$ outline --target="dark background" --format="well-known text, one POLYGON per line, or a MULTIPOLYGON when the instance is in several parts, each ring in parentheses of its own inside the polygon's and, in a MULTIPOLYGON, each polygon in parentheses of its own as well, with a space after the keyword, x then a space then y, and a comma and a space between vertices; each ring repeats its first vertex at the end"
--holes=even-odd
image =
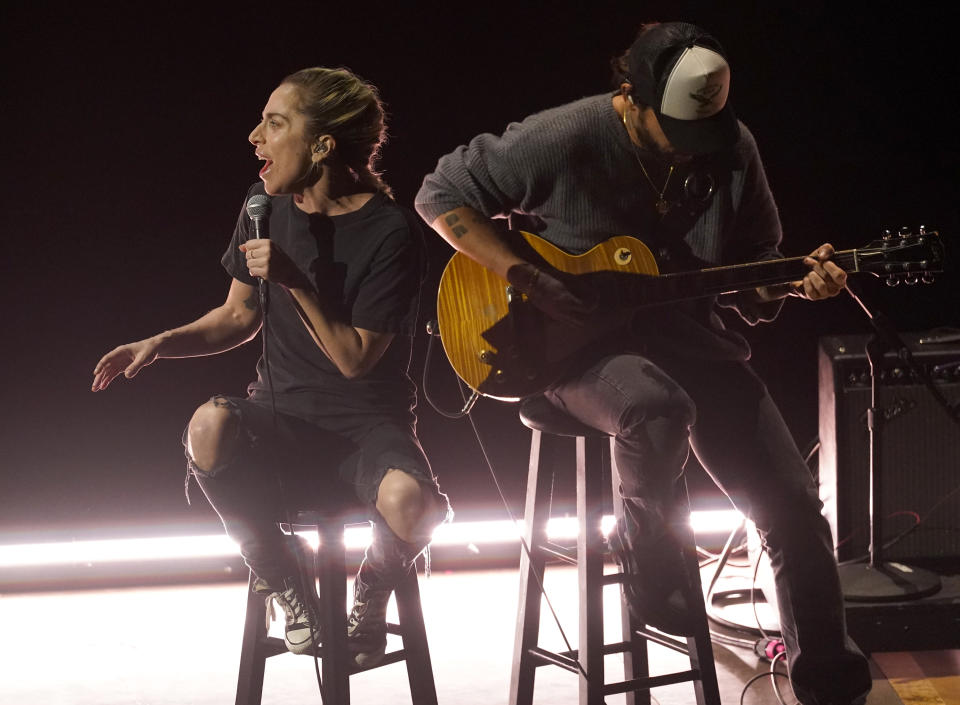
MULTIPOLYGON (((201 497, 190 508, 183 503, 181 430, 195 407, 215 392, 241 394, 252 375, 258 344, 207 359, 162 361, 96 395, 89 393, 93 364, 112 347, 187 322, 223 301, 229 282, 219 263, 245 193, 260 167, 246 138, 270 92, 285 74, 309 65, 345 65, 379 86, 390 111, 391 137, 381 164, 400 201, 410 205, 422 178, 442 155, 480 131, 496 131, 532 112, 609 88, 608 60, 628 46, 641 21, 683 19, 700 23, 724 42, 734 70, 732 101, 757 138, 783 217, 786 255, 802 255, 827 240, 842 248, 861 247, 887 227, 938 228, 950 250, 957 230, 955 123, 956 65, 952 22, 913 3, 891 12, 808 1, 799 9, 777 8, 776 3, 590 2, 571 10, 561 3, 467 4, 268 3, 209 6, 150 3, 44 10, 42 4, 7 4, 1 19, 4 49, 3 232, 3 415, 0 424, 0 543, 68 536, 217 529, 216 518, 201 497)), ((756 367, 768 382, 801 447, 817 434, 816 345, 823 334, 868 332, 863 313, 845 296, 820 305, 791 300, 776 323, 749 330, 756 367)), ((461 515, 504 516, 468 421, 445 420, 420 401, 421 439, 461 515)), ((865 297, 905 332, 957 324, 957 278, 948 274, 932 286, 890 289, 864 280, 865 297)), ((482 399, 473 413, 506 491, 516 508, 526 466, 526 435, 512 405, 482 399)), ((459 402, 451 371, 440 353, 429 371, 436 397, 449 409, 459 402)), ((429 237, 435 280, 451 251, 438 237, 429 237)), ((723 504, 699 479, 699 506, 723 504)), ((421 334, 414 369, 420 379, 426 336, 421 334)))

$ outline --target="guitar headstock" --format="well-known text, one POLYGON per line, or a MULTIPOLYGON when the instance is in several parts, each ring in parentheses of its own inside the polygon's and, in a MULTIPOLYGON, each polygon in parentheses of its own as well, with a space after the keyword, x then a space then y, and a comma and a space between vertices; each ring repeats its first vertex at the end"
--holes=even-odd
POLYGON ((895 234, 889 230, 885 231, 882 238, 871 242, 866 247, 855 250, 856 271, 872 273, 886 280, 887 286, 895 286, 901 283, 912 284, 933 282, 935 274, 943 271, 944 250, 937 231, 926 231, 925 226, 921 226, 916 234, 908 228, 902 228, 895 234))

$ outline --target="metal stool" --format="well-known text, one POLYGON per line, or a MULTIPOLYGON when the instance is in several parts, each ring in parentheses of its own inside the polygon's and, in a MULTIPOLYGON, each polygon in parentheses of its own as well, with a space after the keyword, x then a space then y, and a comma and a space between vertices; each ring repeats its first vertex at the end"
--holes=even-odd
MULTIPOLYGON (((322 686, 326 705, 350 705, 349 676, 366 669, 357 668, 349 656, 346 644, 347 612, 347 576, 343 534, 345 525, 351 523, 347 514, 315 511, 298 511, 293 519, 295 529, 316 529, 320 542, 314 557, 318 584, 320 627, 323 639, 320 649, 322 686)), ((416 569, 410 571, 395 588, 399 624, 387 623, 388 633, 401 635, 402 648, 388 653, 375 668, 405 660, 412 702, 416 705, 436 705, 437 697, 421 607, 416 569)), ((248 587, 246 614, 237 686, 236 705, 260 705, 266 658, 287 652, 283 639, 267 636, 265 598, 252 591, 254 576, 251 571, 248 587)))
MULTIPOLYGON (((552 664, 579 674, 579 705, 602 705, 605 696, 625 692, 627 705, 650 705, 650 688, 692 680, 698 705, 721 705, 696 556, 688 553, 688 571, 695 582, 693 593, 702 597, 692 606, 698 614, 694 636, 677 638, 647 628, 632 617, 621 588, 622 641, 605 645, 603 631, 603 586, 624 583, 623 573, 604 574, 605 541, 600 527, 604 508, 604 483, 617 494, 619 481, 612 453, 613 439, 563 413, 539 395, 521 403, 520 418, 532 431, 525 513, 525 537, 531 553, 521 552, 518 618, 509 701, 510 705, 532 704, 536 667, 552 664), (577 565, 579 592, 579 649, 558 653, 549 651, 538 646, 541 600, 540 581, 550 558, 577 565), (549 512, 550 467, 541 460, 543 434, 576 438, 576 488, 579 531, 575 550, 548 542, 546 531, 549 512), (650 676, 647 646, 650 641, 688 655, 690 670, 650 676), (625 681, 609 684, 605 682, 604 655, 623 653, 625 681)), ((620 519, 622 502, 613 502, 615 515, 620 519)))

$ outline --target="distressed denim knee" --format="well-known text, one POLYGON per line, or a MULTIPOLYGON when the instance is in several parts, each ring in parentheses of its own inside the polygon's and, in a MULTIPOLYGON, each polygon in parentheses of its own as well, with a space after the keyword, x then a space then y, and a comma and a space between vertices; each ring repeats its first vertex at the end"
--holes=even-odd
POLYGON ((241 410, 234 400, 224 396, 218 395, 213 397, 196 411, 183 432, 181 439, 187 464, 187 471, 184 482, 185 497, 190 504, 189 488, 191 476, 196 477, 199 483, 204 479, 215 477, 232 464, 240 453, 243 447, 252 447, 254 439, 250 433, 244 430, 241 410), (228 444, 230 451, 225 457, 218 457, 216 462, 208 468, 201 468, 191 454, 190 435, 199 411, 210 404, 219 409, 224 409, 228 412, 233 423, 229 435, 228 444), (245 439, 246 443, 240 443, 241 437, 245 439))

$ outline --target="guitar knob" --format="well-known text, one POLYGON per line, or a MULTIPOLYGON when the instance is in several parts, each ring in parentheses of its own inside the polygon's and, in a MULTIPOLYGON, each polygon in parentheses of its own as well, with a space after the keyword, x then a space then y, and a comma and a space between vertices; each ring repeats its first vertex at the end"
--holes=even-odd
POLYGON ((931 284, 935 282, 935 277, 933 273, 929 272, 923 272, 921 279, 922 283, 927 284, 931 284))
POLYGON ((890 276, 884 281, 888 287, 897 287, 900 283, 900 279, 895 276, 890 276))
POLYGON ((912 234, 910 228, 907 226, 902 226, 899 230, 900 237, 901 236, 908 236, 912 234))
POLYGON ((925 225, 920 225, 919 228, 919 232, 921 235, 925 235, 926 234, 926 230, 925 225))
POLYGON ((885 228, 882 232, 882 237, 884 240, 888 240, 892 238, 893 234, 891 230, 885 228))
POLYGON ((916 275, 911 275, 904 278, 905 283, 908 285, 914 285, 918 284, 919 280, 916 275))

